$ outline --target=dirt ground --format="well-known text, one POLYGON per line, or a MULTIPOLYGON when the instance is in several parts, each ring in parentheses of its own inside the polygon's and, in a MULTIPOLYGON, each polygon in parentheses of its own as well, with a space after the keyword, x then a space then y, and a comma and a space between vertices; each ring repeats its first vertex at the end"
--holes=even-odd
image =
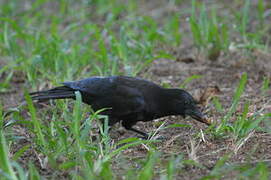
MULTIPOLYGON (((242 108, 242 102, 249 101, 251 105, 250 108, 251 113, 264 107, 264 112, 266 113, 271 111, 270 97, 271 91, 267 92, 270 96, 263 97, 260 92, 263 81, 263 75, 271 78, 271 66, 270 55, 266 54, 256 54, 252 55, 260 60, 256 61, 233 53, 225 59, 221 58, 218 62, 209 62, 203 59, 188 56, 178 57, 179 59, 184 58, 191 58, 195 60, 193 63, 187 63, 162 59, 155 61, 147 73, 155 81, 161 83, 168 83, 176 87, 188 77, 194 75, 204 75, 201 79, 195 80, 188 84, 187 90, 193 94, 195 98, 199 98, 209 88, 214 86, 218 87, 220 92, 216 94, 225 109, 229 108, 232 102, 234 91, 238 84, 242 73, 247 72, 248 76, 248 81, 246 90, 242 96, 242 101, 239 106, 240 112, 242 108)), ((175 123, 186 124, 190 124, 192 128, 176 128, 169 130, 162 130, 159 134, 166 138, 159 146, 159 150, 168 154, 177 154, 181 152, 191 158, 191 146, 195 146, 196 150, 192 153, 194 157, 198 162, 203 164, 206 168, 205 170, 194 168, 187 168, 185 172, 180 173, 179 179, 197 179, 208 173, 219 159, 225 155, 232 152, 236 152, 229 162, 235 164, 242 163, 247 161, 249 156, 251 162, 266 161, 271 163, 271 156, 270 152, 271 144, 271 134, 262 132, 253 132, 241 147, 237 149, 236 145, 231 138, 215 140, 207 136, 204 137, 205 142, 201 139, 194 140, 192 135, 202 130, 206 129, 206 125, 196 122, 190 118, 184 119, 180 117, 168 117, 157 121, 165 121, 167 125, 175 123)), ((211 102, 207 102, 204 108, 207 112, 207 114, 218 126, 224 114, 216 111, 211 102)), ((151 122, 138 125, 138 128, 149 130, 156 128, 155 123, 151 122)), ((138 151, 131 151, 127 150, 127 155, 143 157, 139 149, 138 151)), ((127 132, 120 139, 131 136, 127 132)), ((226 179, 232 179, 230 173, 226 179)), ((235 120, 233 116, 231 121, 235 120)))
MULTIPOLYGON (((266 96, 261 95, 261 88, 263 84, 263 77, 267 77, 271 79, 271 54, 257 49, 246 54, 237 50, 230 51, 225 54, 221 54, 217 61, 210 61, 205 57, 204 53, 199 53, 195 48, 191 47, 191 39, 184 37, 182 45, 173 49, 168 47, 168 53, 173 55, 175 59, 157 59, 148 67, 143 70, 139 76, 161 84, 169 84, 173 87, 179 87, 185 79, 193 75, 202 75, 202 78, 193 80, 186 85, 186 90, 199 100, 208 88, 216 87, 219 92, 213 94, 209 94, 210 99, 215 95, 219 100, 226 111, 223 113, 216 110, 211 100, 207 100, 201 105, 205 112, 217 126, 231 105, 235 89, 237 88, 242 73, 247 73, 248 79, 245 92, 242 96, 240 104, 238 108, 241 113, 242 105, 245 101, 250 101, 250 114, 264 108, 263 113, 271 112, 271 102, 270 104, 271 91, 266 92, 266 96)), ((271 133, 253 131, 240 147, 236 147, 233 139, 229 137, 221 138, 218 140, 204 133, 204 138, 194 136, 199 132, 204 132, 207 126, 189 118, 185 118, 172 116, 159 119, 154 122, 140 123, 136 125, 138 129, 143 129, 148 132, 153 131, 163 122, 167 125, 175 123, 192 125, 189 127, 183 127, 167 129, 159 131, 159 135, 163 136, 163 141, 158 144, 158 150, 162 152, 165 159, 174 154, 184 154, 184 159, 190 158, 202 164, 205 168, 199 168, 195 166, 191 166, 185 167, 185 171, 181 171, 177 179, 197 179, 209 173, 219 159, 225 155, 234 152, 234 154, 228 161, 229 164, 239 164, 249 161, 252 165, 260 161, 269 162, 271 171, 271 133)), ((23 90, 26 86, 24 80, 18 80, 19 75, 15 74, 12 80, 14 86, 8 91, 0 94, 0 101, 4 102, 4 108, 15 106, 23 96, 23 90)), ((31 134, 21 126, 14 126, 13 130, 26 139, 19 140, 19 143, 13 146, 11 151, 14 152, 23 146, 30 143, 31 134)), ((140 159, 145 157, 147 150, 144 146, 138 146, 131 149, 128 149, 123 152, 123 156, 136 158, 140 159)), ((116 142, 122 139, 135 136, 135 134, 128 132, 118 125, 111 132, 112 139, 116 142)), ((25 167, 30 159, 40 165, 39 161, 40 155, 30 149, 17 161, 25 167)), ((126 171, 122 164, 116 160, 114 170, 120 173, 126 171)), ((40 166, 40 173, 45 176, 51 174, 53 170, 49 169, 45 170, 40 166)), ((235 172, 231 172, 223 178, 230 179, 235 172)), ((149 14, 156 14, 160 10, 156 8, 156 11, 150 11, 149 14)), ((260 124, 270 129, 271 124, 260 124)), ((235 115, 229 121, 235 121, 235 115)), ((61 178, 65 178, 65 174, 63 174, 61 178)), ((187 31, 184 26, 183 31, 187 31)), ((133 164, 133 160, 129 163, 133 164)))
MULTIPOLYGON (((243 57, 234 53, 226 59, 221 58, 218 62, 210 62, 205 59, 201 59, 200 56, 196 57, 187 56, 175 57, 179 59, 188 58, 195 60, 189 63, 164 59, 157 59, 143 74, 148 76, 149 79, 161 84, 166 83, 170 84, 174 87, 178 87, 187 77, 194 75, 203 75, 201 79, 195 80, 188 84, 186 89, 193 94, 195 98, 199 98, 209 87, 217 86, 220 92, 216 94, 225 109, 229 108, 231 104, 234 91, 238 84, 242 73, 247 72, 248 76, 248 81, 246 90, 242 97, 242 102, 249 100, 251 105, 250 109, 252 113, 258 109, 265 108, 264 112, 270 112, 271 108, 269 91, 269 96, 263 98, 260 91, 263 81, 263 74, 268 77, 271 77, 270 71, 271 63, 269 59, 270 55, 262 53, 252 55, 262 61, 257 61, 243 57)), ((207 128, 205 125, 188 118, 176 117, 173 116, 160 119, 154 122, 138 123, 137 128, 146 130, 147 132, 155 129, 160 125, 159 122, 166 122, 166 125, 176 123, 192 125, 191 127, 175 128, 162 130, 158 133, 165 139, 158 145, 159 151, 164 152, 163 156, 182 153, 188 158, 192 158, 206 167, 205 169, 194 167, 187 167, 180 174, 179 179, 196 179, 205 175, 213 168, 218 159, 225 155, 234 151, 235 153, 228 162, 231 163, 241 163, 246 162, 249 156, 251 162, 266 161, 271 163, 271 156, 270 152, 271 146, 271 134, 262 132, 252 132, 247 140, 241 147, 236 147, 232 139, 228 138, 216 140, 205 134, 204 142, 202 138, 195 138, 195 134, 207 128)), ((221 119, 224 114, 217 112, 210 100, 203 108, 208 116, 218 125, 221 119)), ((14 126, 14 131, 25 138, 20 141, 20 143, 13 147, 12 151, 14 152, 21 147, 31 142, 26 139, 31 139, 31 135, 22 127, 18 126, 14 126)), ((112 139, 116 142, 122 139, 135 136, 137 136, 126 131, 119 126, 115 126, 111 133, 112 139)), ((126 150, 123 153, 125 157, 143 158, 146 154, 147 149, 142 146, 140 146, 126 150)), ((34 151, 30 150, 18 161, 23 164, 31 160, 37 163, 39 155, 34 151)), ((5 102, 11 102, 11 104, 16 104, 18 97, 21 97, 22 91, 18 91, 9 93, 9 100, 7 101, 6 94, 1 94, 1 100, 5 102)), ((120 172, 124 170, 119 162, 116 162, 115 170, 120 172)), ((45 170, 41 167, 41 174, 46 175, 51 174, 50 169, 45 170)), ((230 173, 225 179, 232 177, 230 173)), ((230 120, 235 121, 234 117, 230 120)), ((242 106, 240 104, 240 111, 242 106)))

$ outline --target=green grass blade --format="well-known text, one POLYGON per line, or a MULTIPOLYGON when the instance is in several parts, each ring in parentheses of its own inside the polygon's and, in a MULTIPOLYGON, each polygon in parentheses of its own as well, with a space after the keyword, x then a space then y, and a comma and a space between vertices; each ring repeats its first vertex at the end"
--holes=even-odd
POLYGON ((35 108, 31 99, 28 93, 26 91, 25 94, 25 99, 27 103, 29 111, 30 111, 31 119, 33 123, 34 127, 34 131, 37 136, 37 139, 41 146, 46 147, 46 142, 44 138, 44 133, 43 135, 41 128, 42 130, 41 126, 42 126, 40 121, 39 121, 37 117, 35 108))
POLYGON ((236 90, 233 98, 233 102, 231 107, 230 109, 223 120, 224 123, 228 121, 232 115, 236 110, 238 104, 240 100, 241 96, 243 93, 244 92, 247 80, 247 74, 245 73, 243 74, 242 74, 239 84, 236 90))
POLYGON ((72 124, 72 128, 75 139, 78 147, 77 147, 79 151, 78 151, 79 153, 81 148, 80 145, 81 147, 80 136, 80 124, 82 116, 82 110, 81 112, 82 104, 82 97, 80 92, 78 91, 75 92, 76 98, 76 100, 73 112, 73 119, 74 117, 72 124))
MULTIPOLYGON (((11 162, 8 156, 9 156, 8 150, 5 137, 4 138, 4 134, 2 130, 0 130, 0 176, 5 177, 8 179, 17 180, 16 174, 15 173, 12 167, 11 162)), ((0 113, 2 110, 3 109, 0 109, 0 113)))

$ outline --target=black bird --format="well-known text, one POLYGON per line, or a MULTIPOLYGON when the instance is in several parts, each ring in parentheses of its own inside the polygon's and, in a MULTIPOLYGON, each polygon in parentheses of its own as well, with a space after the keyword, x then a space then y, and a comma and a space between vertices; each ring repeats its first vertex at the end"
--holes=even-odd
POLYGON ((122 120, 122 124, 127 130, 131 130, 142 135, 146 138, 149 136, 145 132, 138 130, 132 127, 139 121, 151 121, 158 118, 171 115, 181 115, 184 117, 188 115, 195 119, 204 123, 209 124, 208 120, 203 115, 196 106, 196 102, 190 94, 184 90, 180 89, 172 89, 164 88, 152 82, 139 78, 120 76, 112 76, 108 77, 93 77, 77 81, 69 82, 64 82, 63 85, 49 90, 30 93, 33 100, 43 101, 53 99, 61 99, 70 98, 75 99, 75 92, 78 91, 81 93, 83 102, 90 105, 94 111, 104 108, 109 108, 101 113, 109 116, 109 127, 122 120))

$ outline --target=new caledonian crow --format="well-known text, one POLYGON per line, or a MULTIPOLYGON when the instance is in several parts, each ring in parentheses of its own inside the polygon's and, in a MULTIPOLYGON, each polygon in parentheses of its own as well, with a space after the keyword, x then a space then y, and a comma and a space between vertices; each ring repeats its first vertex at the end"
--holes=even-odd
POLYGON ((120 76, 112 76, 108 77, 93 77, 77 81, 69 82, 64 82, 63 85, 49 90, 41 91, 30 93, 33 100, 43 101, 53 99, 61 99, 70 98, 75 99, 75 92, 79 91, 81 94, 83 102, 91 106, 94 111, 105 108, 107 109, 101 113, 109 117, 109 127, 121 121, 122 125, 127 129, 135 132, 147 138, 148 134, 132 127, 139 121, 151 121, 158 118, 171 115, 180 115, 184 117, 187 115, 203 123, 209 124, 209 122, 199 110, 193 97, 187 92, 181 89, 174 89, 164 88, 152 82, 139 78, 120 76))

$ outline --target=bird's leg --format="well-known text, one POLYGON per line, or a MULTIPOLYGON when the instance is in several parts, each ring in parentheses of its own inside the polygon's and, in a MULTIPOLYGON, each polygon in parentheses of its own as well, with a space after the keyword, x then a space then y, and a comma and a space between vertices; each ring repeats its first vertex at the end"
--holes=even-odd
POLYGON ((143 139, 148 139, 149 137, 149 135, 145 132, 138 130, 134 128, 130 127, 130 129, 127 129, 133 131, 143 136, 143 139))
POLYGON ((146 133, 142 131, 136 129, 132 127, 134 125, 132 124, 128 122, 128 123, 124 121, 122 121, 122 124, 125 129, 133 131, 143 136, 143 139, 148 139, 149 135, 146 133))

